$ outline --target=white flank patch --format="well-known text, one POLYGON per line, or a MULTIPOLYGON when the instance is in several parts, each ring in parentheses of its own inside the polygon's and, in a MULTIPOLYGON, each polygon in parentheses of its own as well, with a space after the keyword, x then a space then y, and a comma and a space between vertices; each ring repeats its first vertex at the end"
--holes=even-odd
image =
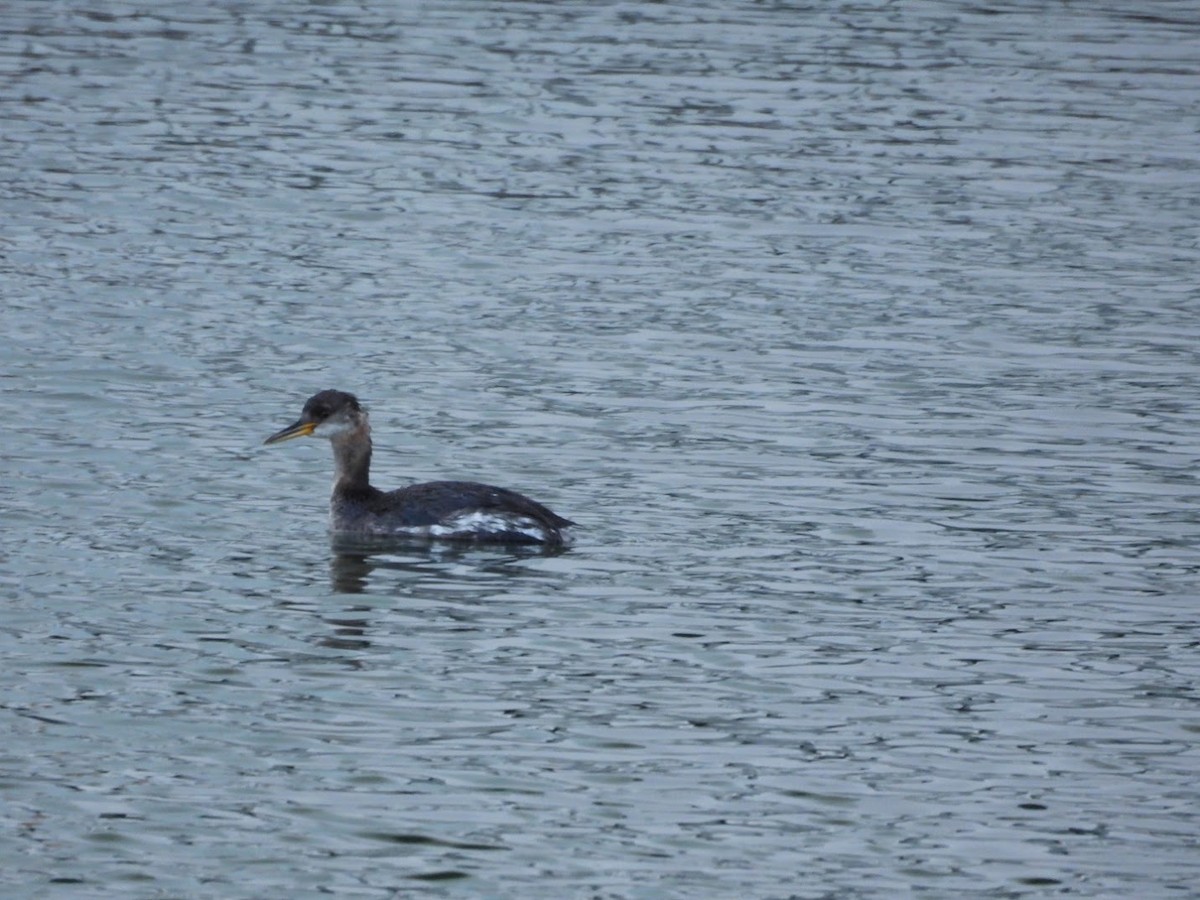
POLYGON ((433 537, 444 538, 463 538, 508 532, 518 533, 537 541, 545 541, 547 536, 546 529, 534 520, 524 516, 476 510, 462 513, 429 527, 428 534, 433 537))

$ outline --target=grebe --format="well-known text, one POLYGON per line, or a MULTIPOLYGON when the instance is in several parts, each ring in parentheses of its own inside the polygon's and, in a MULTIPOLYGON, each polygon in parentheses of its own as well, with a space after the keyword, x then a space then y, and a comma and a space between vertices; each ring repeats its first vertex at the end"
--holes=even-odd
POLYGON ((516 491, 475 482, 433 481, 385 492, 369 485, 369 469, 372 447, 368 414, 353 394, 335 390, 323 390, 307 400, 298 421, 265 439, 268 445, 304 436, 328 437, 334 450, 335 478, 331 499, 331 527, 335 534, 369 537, 392 536, 497 543, 540 543, 555 547, 565 544, 564 528, 576 524, 516 491))

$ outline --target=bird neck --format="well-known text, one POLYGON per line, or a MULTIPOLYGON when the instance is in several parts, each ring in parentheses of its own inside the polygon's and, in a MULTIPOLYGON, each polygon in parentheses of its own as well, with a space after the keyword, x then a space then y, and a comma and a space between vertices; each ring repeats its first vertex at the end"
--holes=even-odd
POLYGON ((365 422, 360 426, 336 436, 331 440, 335 464, 335 488, 347 488, 356 489, 369 487, 369 471, 372 448, 369 425, 365 422))

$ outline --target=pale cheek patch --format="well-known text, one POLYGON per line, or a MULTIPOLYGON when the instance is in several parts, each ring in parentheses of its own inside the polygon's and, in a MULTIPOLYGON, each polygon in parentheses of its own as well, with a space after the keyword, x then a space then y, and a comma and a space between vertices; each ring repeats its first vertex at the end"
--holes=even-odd
POLYGON ((352 430, 352 424, 346 421, 328 421, 318 425, 313 432, 314 436, 329 438, 333 438, 352 430))

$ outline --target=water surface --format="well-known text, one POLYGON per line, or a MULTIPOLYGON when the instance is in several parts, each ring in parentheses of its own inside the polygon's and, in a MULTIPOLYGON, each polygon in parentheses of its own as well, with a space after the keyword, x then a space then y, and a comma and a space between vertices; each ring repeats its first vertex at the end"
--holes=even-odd
POLYGON ((1188 896, 1199 876, 1196 622, 1200 414, 1197 192, 1200 21, 1177 4, 859 4, 239 4, 21 5, 0 22, 3 378, 3 745, 0 756, 6 897, 731 897, 1188 896), (468 476, 522 489, 583 526, 565 554, 446 548, 339 554, 325 532, 329 450, 315 441, 261 448, 316 389, 354 390, 373 412, 376 483, 468 476))

